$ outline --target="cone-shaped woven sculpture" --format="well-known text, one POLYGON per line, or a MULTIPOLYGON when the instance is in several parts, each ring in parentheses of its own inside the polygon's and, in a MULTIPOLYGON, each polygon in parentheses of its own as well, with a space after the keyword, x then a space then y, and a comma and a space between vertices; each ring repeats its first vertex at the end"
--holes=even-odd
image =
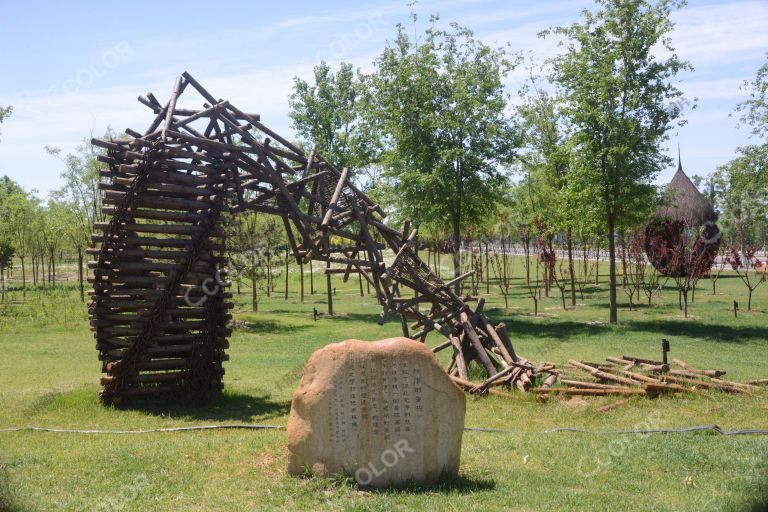
POLYGON ((678 277, 693 272, 702 275, 708 271, 717 255, 721 237, 716 223, 717 215, 712 205, 700 192, 683 170, 679 159, 678 169, 666 190, 666 204, 658 208, 654 219, 645 227, 645 249, 650 261, 662 274, 672 277, 678 277), (674 258, 666 248, 679 247, 692 237, 698 237, 690 245, 697 254, 694 258, 674 258), (692 267, 690 261, 696 261, 692 267))

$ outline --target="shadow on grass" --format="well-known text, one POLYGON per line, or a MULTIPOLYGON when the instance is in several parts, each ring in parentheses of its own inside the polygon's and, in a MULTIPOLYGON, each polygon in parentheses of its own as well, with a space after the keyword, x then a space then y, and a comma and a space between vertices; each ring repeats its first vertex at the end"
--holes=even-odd
POLYGON ((266 333, 273 334, 292 333, 307 328, 307 326, 297 325, 265 318, 259 318, 255 319, 249 318, 241 321, 237 321, 234 325, 234 331, 252 334, 266 333))
POLYGON ((675 320, 655 320, 651 321, 635 321, 627 322, 622 328, 637 332, 649 332, 672 336, 682 336, 705 339, 718 342, 741 343, 756 339, 763 340, 768 339, 768 327, 763 328, 755 327, 719 325, 706 324, 693 321, 675 320))
POLYGON ((187 418, 193 420, 236 421, 248 422, 255 419, 263 420, 287 415, 290 410, 290 401, 273 401, 267 396, 255 396, 233 391, 225 390, 222 395, 207 402, 197 402, 183 398, 171 400, 166 397, 137 397, 120 406, 119 409, 137 411, 152 415, 176 418, 187 418))
MULTIPOLYGON (((406 483, 392 487, 377 488, 359 485, 353 476, 345 475, 337 475, 327 477, 335 485, 341 487, 349 487, 373 494, 383 495, 398 494, 422 494, 445 493, 468 494, 485 491, 493 491, 496 487, 496 481, 491 479, 471 477, 460 475, 456 476, 448 475, 441 476, 439 482, 428 484, 406 483)), ((308 471, 303 478, 313 478, 312 472, 308 471)))
POLYGON ((388 489, 362 488, 367 491, 376 494, 402 494, 445 493, 468 494, 477 492, 488 491, 493 491, 496 487, 496 483, 493 479, 469 477, 460 475, 452 476, 442 477, 440 482, 432 484, 408 484, 394 488, 388 489))
POLYGON ((577 336, 605 334, 613 329, 617 334, 628 331, 633 332, 643 332, 663 336, 682 336, 720 342, 737 343, 768 339, 768 327, 740 326, 706 323, 689 320, 672 320, 666 319, 644 320, 623 320, 618 326, 594 325, 582 322, 552 320, 545 318, 510 316, 501 310, 494 309, 487 313, 498 320, 503 320, 509 332, 519 336, 542 337, 564 340, 577 336))
POLYGON ((2 463, 0 463, 0 512, 20 512, 25 509, 18 503, 17 493, 11 483, 11 481, 7 467, 2 463))
MULTIPOLYGON (((374 325, 378 325, 379 313, 352 313, 340 311, 331 317, 324 315, 318 317, 318 321, 349 322, 349 321, 360 322, 365 322, 374 325)), ((397 315, 390 315, 387 319, 388 322, 393 321, 397 321, 397 315)))
POLYGON ((563 321, 554 321, 548 318, 531 316, 529 317, 511 317, 499 311, 491 310, 488 314, 494 319, 503 321, 507 328, 507 331, 515 335, 535 337, 546 337, 560 339, 565 339, 576 336, 605 334, 608 327, 604 325, 593 324, 589 324, 585 322, 563 321))

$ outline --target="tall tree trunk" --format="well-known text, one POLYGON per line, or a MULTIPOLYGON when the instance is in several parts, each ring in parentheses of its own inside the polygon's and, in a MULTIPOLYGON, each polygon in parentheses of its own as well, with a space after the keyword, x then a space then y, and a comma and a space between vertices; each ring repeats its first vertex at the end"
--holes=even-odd
POLYGON ((84 282, 83 255, 83 247, 78 245, 77 250, 78 248, 78 274, 80 294, 81 301, 85 303, 84 282))
POLYGON ((51 278, 52 289, 53 288, 55 288, 56 281, 55 260, 55 250, 51 249, 50 261, 51 267, 51 271, 49 274, 49 278, 51 278))
POLYGON ((24 257, 20 256, 22 275, 22 298, 25 299, 26 297, 26 281, 25 264, 24 257))
POLYGON ((310 283, 310 295, 314 295, 315 291, 314 287, 313 274, 313 260, 310 259, 309 263, 310 283))
POLYGON ((305 290, 303 264, 303 259, 299 266, 300 274, 300 302, 304 304, 305 290))
POLYGON ((617 291, 616 258, 616 250, 614 237, 615 219, 613 212, 609 212, 607 216, 608 243, 609 263, 609 287, 610 307, 609 320, 612 325, 618 323, 617 312, 617 291))
POLYGON ((271 293, 273 278, 272 274, 271 261, 271 252, 267 250, 267 297, 271 297, 271 293))
POLYGON ((490 243, 486 242, 485 247, 485 269, 486 293, 490 295, 490 271, 491 269, 489 263, 489 244, 490 243))
POLYGON ((599 259, 600 251, 599 244, 596 248, 595 253, 595 262, 596 260, 595 269, 595 285, 598 286, 599 284, 599 276, 600 272, 599 259))
POLYGON ((252 312, 258 312, 258 301, 257 290, 256 271, 254 268, 251 272, 252 290, 252 312))
POLYGON ((576 307, 576 287, 574 266, 573 251, 572 229, 569 227, 567 231, 567 241, 568 263, 569 272, 570 278, 571 298, 571 302, 572 306, 576 307))
MULTIPOLYGON (((459 277, 461 274, 461 257, 460 253, 461 245, 459 216, 455 211, 452 217, 452 232, 454 279, 459 277)), ((461 292, 461 283, 457 282, 454 285, 454 291, 458 296, 461 292)))
MULTIPOLYGON (((327 300, 328 310, 328 315, 333 317, 333 296, 331 278, 331 274, 327 272, 326 273, 327 300)), ((331 265, 330 261, 327 261, 326 265, 326 269, 330 269, 331 265)))
POLYGON ((285 283, 284 300, 288 301, 289 275, 289 257, 287 248, 286 247, 285 258, 285 283))

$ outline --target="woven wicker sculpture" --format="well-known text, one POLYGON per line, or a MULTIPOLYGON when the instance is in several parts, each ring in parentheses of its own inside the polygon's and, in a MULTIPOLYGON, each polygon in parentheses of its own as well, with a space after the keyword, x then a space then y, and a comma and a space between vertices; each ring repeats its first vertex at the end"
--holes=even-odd
POLYGON ((684 172, 679 161, 678 170, 667 187, 668 204, 657 209, 655 217, 645 228, 645 245, 646 253, 650 261, 659 272, 670 277, 678 277, 694 271, 700 276, 708 271, 717 255, 721 239, 720 233, 716 224, 717 214, 711 204, 699 191, 684 172), (676 248, 686 245, 697 254, 693 257, 683 258, 674 258, 675 250, 663 250, 667 248, 676 248))

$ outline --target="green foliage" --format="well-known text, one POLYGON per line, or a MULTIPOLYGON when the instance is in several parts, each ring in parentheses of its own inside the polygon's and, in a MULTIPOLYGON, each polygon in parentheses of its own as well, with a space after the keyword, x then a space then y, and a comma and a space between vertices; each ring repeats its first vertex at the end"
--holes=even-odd
POLYGON ((554 32, 568 39, 565 54, 555 59, 553 77, 565 98, 565 111, 574 128, 573 142, 580 161, 575 165, 572 181, 577 190, 596 190, 594 198, 602 202, 607 216, 614 216, 618 226, 630 227, 649 214, 656 192, 651 182, 662 168, 672 162, 661 152, 661 143, 668 139, 667 133, 682 114, 683 94, 670 81, 679 72, 691 69, 690 65, 677 57, 668 35, 674 26, 669 17, 672 8, 682 6, 683 2, 663 1, 654 4, 638 0, 603 0, 599 2, 602 9, 594 14, 585 10, 583 22, 558 28, 554 32), (659 60, 651 51, 657 46, 671 54, 667 59, 659 60))
POLYGON ((354 172, 367 165, 371 158, 371 146, 360 121, 362 86, 361 77, 356 74, 351 64, 342 62, 337 72, 333 72, 328 64, 324 62, 314 68, 314 83, 310 84, 302 79, 295 77, 293 91, 289 98, 290 112, 293 127, 306 146, 317 144, 318 152, 340 169, 346 167, 354 172))
POLYGON ((29 253, 34 240, 34 236, 35 232, 33 227, 39 208, 38 200, 33 196, 29 195, 19 188, 5 198, 3 209, 4 207, 5 230, 13 245, 17 255, 21 258, 26 257, 29 253))
POLYGON ((12 265, 14 250, 12 246, 9 242, 0 239, 0 274, 7 269, 12 265))
POLYGON ((276 262, 280 262, 283 256, 286 242, 286 233, 278 218, 273 215, 260 215, 252 210, 232 215, 228 215, 225 220, 226 244, 229 270, 235 273, 230 277, 238 281, 242 275, 251 281, 252 291, 252 310, 257 312, 259 300, 257 292, 259 288, 265 289, 269 295, 274 278, 272 267, 276 262))
POLYGON ((11 114, 13 110, 13 106, 9 106, 5 107, 0 107, 0 124, 11 114))
MULTIPOLYGON (((600 0, 598 12, 583 11, 583 20, 566 27, 555 28, 554 33, 566 39, 565 53, 552 60, 552 77, 564 99, 564 111, 573 127, 573 148, 577 156, 568 179, 573 193, 601 205, 608 235, 613 235, 618 230, 626 230, 645 220, 652 211, 657 193, 652 181, 662 167, 670 163, 670 159, 662 154, 661 145, 668 137, 667 133, 682 114, 683 96, 671 81, 679 72, 691 69, 690 65, 677 57, 668 35, 674 27, 670 17, 671 9, 683 6, 683 2, 664 0, 653 3, 642 0, 600 0), (664 59, 658 59, 653 52, 656 48, 670 54, 664 59)), ((611 321, 616 321, 615 276, 615 247, 612 236, 609 241, 612 286, 611 321)))
POLYGON ((744 83, 744 87, 749 93, 749 99, 742 102, 737 106, 737 111, 742 113, 741 121, 749 125, 752 129, 753 135, 762 138, 768 136, 768 60, 757 71, 755 79, 744 83))
POLYGON ((717 195, 717 204, 722 213, 718 222, 726 238, 732 241, 743 239, 748 243, 763 244, 768 238, 768 144, 760 146, 750 146, 739 148, 737 157, 721 167, 714 173, 713 180, 716 185, 717 195))
MULTIPOLYGON (((764 140, 759 143, 738 148, 736 157, 726 164, 718 168, 711 179, 716 191, 717 204, 722 212, 719 223, 726 237, 732 241, 742 241, 762 246, 768 238, 768 140, 764 140)), ((741 121, 750 126, 755 137, 764 138, 768 137, 768 61, 758 69, 754 80, 745 82, 745 87, 749 92, 751 98, 737 105, 736 110, 741 113, 741 121)))
MULTIPOLYGON (((62 157, 60 148, 45 146, 46 153, 60 160, 66 168, 60 175, 64 182, 64 186, 52 193, 52 198, 59 204, 65 205, 66 209, 71 213, 70 218, 72 222, 67 224, 66 235, 73 246, 81 248, 91 245, 90 237, 94 230, 94 224, 105 220, 101 210, 101 193, 98 187, 100 180, 99 170, 101 166, 97 159, 101 151, 91 144, 89 140, 83 140, 74 153, 62 157)), ((109 138, 115 134, 109 128, 103 138, 109 138)))
MULTIPOLYGON (((519 144, 519 132, 506 111, 507 99, 502 81, 517 63, 504 50, 491 48, 473 37, 472 31, 452 23, 449 30, 436 29, 437 18, 433 17, 423 39, 411 40, 402 25, 398 25, 396 39, 386 47, 376 61, 376 72, 369 78, 375 105, 368 113, 383 143, 384 187, 399 218, 410 217, 418 224, 449 225, 455 249, 459 246, 462 230, 485 220, 496 211, 507 184, 507 177, 502 168, 510 163, 519 144)), ((458 259, 454 258, 454 272, 458 273, 458 259)))

